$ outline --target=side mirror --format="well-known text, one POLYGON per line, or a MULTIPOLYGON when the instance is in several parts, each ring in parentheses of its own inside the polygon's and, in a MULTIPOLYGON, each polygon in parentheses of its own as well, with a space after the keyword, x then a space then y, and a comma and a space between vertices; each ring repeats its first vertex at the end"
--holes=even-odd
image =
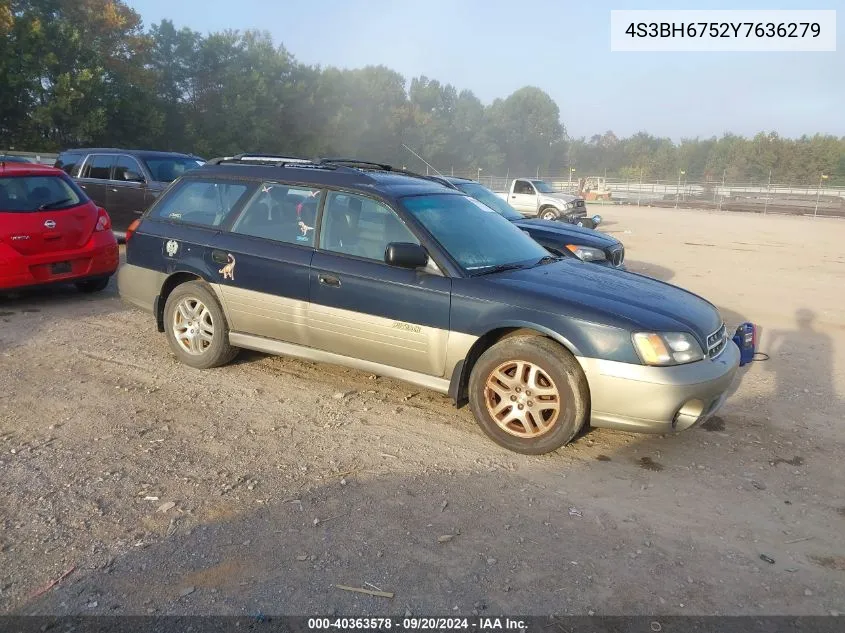
POLYGON ((123 180, 128 182, 132 182, 145 183, 146 179, 140 174, 132 170, 128 170, 123 173, 123 180))
POLYGON ((387 245, 385 252, 384 259, 387 264, 398 267, 410 269, 414 269, 426 266, 428 262, 428 254, 422 246, 412 243, 396 242, 392 242, 387 245))

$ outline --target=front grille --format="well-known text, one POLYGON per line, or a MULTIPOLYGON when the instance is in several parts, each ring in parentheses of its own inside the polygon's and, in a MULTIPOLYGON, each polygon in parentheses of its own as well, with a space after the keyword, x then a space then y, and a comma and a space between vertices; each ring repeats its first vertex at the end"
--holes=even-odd
POLYGON ((723 322, 719 329, 714 332, 707 337, 707 356, 712 359, 718 356, 725 348, 728 341, 726 326, 723 322))

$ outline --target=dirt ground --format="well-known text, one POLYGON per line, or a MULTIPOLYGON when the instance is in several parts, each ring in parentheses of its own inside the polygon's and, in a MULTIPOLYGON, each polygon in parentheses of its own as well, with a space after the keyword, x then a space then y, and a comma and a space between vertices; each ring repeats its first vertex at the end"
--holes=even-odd
POLYGON ((845 313, 845 221, 627 207, 603 207, 604 229, 625 241, 630 268, 691 289, 717 303, 730 326, 748 318, 764 326, 761 349, 772 357, 740 370, 735 392, 719 415, 702 428, 671 436, 645 436, 593 429, 554 454, 536 458, 509 453, 483 437, 466 408, 456 412, 445 397, 366 373, 246 352, 231 366, 205 372, 177 364, 149 316, 123 305, 113 286, 97 296, 82 296, 71 290, 0 299, 0 612, 24 614, 543 614, 845 614, 845 313), (392 592, 393 599, 339 590, 335 584, 392 592))

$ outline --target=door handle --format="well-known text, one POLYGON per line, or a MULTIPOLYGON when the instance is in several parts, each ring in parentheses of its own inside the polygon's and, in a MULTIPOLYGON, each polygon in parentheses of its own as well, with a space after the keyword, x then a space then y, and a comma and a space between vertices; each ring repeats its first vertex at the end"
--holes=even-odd
POLYGON ((118 189, 115 188, 111 188, 111 191, 114 192, 118 192, 118 189))
POLYGON ((512 195, 511 197, 512 199, 516 199, 516 195, 512 195))
POLYGON ((81 188, 85 189, 88 187, 84 184, 80 183, 78 183, 81 188))
POLYGON ((335 287, 340 287, 341 283, 340 279, 332 275, 319 275, 318 279, 320 283, 328 286, 335 287))
POLYGON ((217 263, 222 264, 228 264, 228 253, 224 251, 218 250, 212 250, 212 260, 217 263))

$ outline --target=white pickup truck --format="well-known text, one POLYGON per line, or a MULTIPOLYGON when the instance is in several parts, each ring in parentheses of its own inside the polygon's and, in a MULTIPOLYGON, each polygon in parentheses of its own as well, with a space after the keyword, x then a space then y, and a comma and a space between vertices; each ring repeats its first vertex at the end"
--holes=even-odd
POLYGON ((554 190, 548 183, 538 179, 518 178, 512 181, 508 193, 496 193, 524 216, 537 217, 546 220, 559 220, 586 227, 593 228, 601 222, 601 217, 597 215, 588 218, 585 202, 583 198, 554 190))

